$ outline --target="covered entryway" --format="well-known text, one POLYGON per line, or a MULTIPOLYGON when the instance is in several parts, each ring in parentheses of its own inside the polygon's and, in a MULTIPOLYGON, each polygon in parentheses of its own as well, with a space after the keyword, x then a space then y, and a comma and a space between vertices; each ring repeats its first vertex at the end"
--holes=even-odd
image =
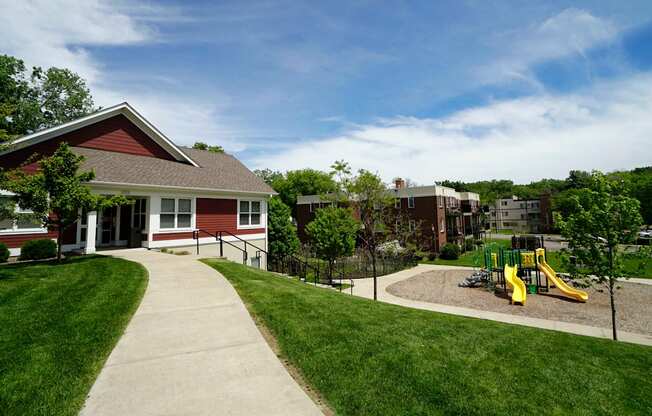
POLYGON ((117 207, 112 207, 87 213, 83 213, 78 232, 78 245, 84 247, 84 253, 93 253, 98 248, 130 247, 131 248, 142 247, 142 242, 147 239, 147 222, 149 201, 147 197, 129 197, 134 203, 117 207), (89 227, 88 224, 95 224, 95 227, 89 227))

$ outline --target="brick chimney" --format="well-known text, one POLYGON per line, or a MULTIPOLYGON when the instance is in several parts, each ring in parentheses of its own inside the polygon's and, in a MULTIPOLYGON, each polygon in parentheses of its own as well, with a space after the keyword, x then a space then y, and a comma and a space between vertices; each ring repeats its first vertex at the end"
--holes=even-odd
POLYGON ((398 177, 394 179, 395 187, 395 189, 401 189, 405 188, 405 180, 399 177, 398 177))

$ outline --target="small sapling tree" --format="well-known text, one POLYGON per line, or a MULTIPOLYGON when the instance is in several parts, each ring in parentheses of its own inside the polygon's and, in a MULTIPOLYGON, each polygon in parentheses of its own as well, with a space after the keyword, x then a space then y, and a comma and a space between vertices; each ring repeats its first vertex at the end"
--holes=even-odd
POLYGON ((43 158, 39 162, 39 170, 35 173, 29 173, 19 168, 8 173, 3 185, 6 189, 14 194, 12 198, 17 205, 24 209, 29 209, 33 212, 32 217, 46 227, 57 232, 57 260, 61 259, 62 244, 64 230, 78 220, 82 210, 90 211, 130 203, 124 196, 105 196, 92 194, 89 188, 86 184, 94 178, 94 172, 78 172, 84 157, 74 154, 66 143, 62 143, 52 156, 43 158))
POLYGON ((377 300, 377 261, 378 247, 385 242, 389 232, 387 225, 391 214, 390 210, 394 202, 394 198, 388 193, 387 188, 378 175, 366 170, 360 170, 357 175, 348 183, 348 192, 351 196, 351 203, 353 208, 359 215, 362 226, 359 235, 363 246, 371 261, 374 286, 374 300, 377 300))
POLYGON ((601 172, 593 172, 586 187, 577 190, 567 202, 568 214, 564 216, 556 214, 556 223, 559 227, 563 236, 569 241, 569 253, 577 259, 569 265, 572 277, 581 280, 587 285, 606 285, 610 298, 613 340, 617 340, 615 291, 618 277, 623 277, 623 254, 621 245, 633 242, 642 221, 639 201, 626 195, 622 184, 608 179, 601 172))
POLYGON ((353 255, 355 247, 356 237, 359 227, 359 223, 353 218, 351 210, 347 208, 329 206, 317 210, 315 219, 306 226, 306 231, 311 241, 312 246, 319 258, 328 261, 328 272, 329 282, 332 283, 332 278, 333 266, 337 258, 353 255))

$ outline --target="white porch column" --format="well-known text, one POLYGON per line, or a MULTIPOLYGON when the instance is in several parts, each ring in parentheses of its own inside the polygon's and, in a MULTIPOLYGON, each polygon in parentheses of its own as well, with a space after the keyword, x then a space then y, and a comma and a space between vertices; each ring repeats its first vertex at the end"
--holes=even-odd
POLYGON ((95 248, 96 240, 97 216, 97 211, 90 211, 87 215, 87 226, 86 245, 84 249, 84 254, 92 254, 96 252, 95 248))

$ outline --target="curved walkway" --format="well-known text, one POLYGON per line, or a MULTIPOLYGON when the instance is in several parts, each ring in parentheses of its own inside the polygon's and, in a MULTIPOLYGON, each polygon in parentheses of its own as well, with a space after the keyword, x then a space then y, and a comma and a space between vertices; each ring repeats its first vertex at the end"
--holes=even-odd
MULTIPOLYGON (((418 301, 402 298, 393 295, 385 290, 392 284, 431 270, 466 270, 473 271, 473 268, 465 267, 434 265, 421 264, 416 267, 378 278, 378 300, 389 303, 403 306, 463 316, 502 322, 565 332, 581 335, 612 339, 611 329, 558 321, 527 317, 455 306, 418 301)), ((373 299, 373 278, 356 280, 352 295, 373 299)), ((619 330, 618 335, 620 341, 652 346, 652 336, 627 332, 619 330)), ((643 284, 649 284, 646 280, 643 284)), ((347 289, 346 293, 350 293, 347 289)))
POLYGON ((263 338, 235 291, 224 277, 212 268, 198 261, 196 256, 179 256, 143 250, 116 250, 108 254, 142 263, 149 272, 149 284, 141 304, 104 366, 90 393, 81 415, 97 416, 110 415, 321 415, 320 410, 290 376, 263 338))

